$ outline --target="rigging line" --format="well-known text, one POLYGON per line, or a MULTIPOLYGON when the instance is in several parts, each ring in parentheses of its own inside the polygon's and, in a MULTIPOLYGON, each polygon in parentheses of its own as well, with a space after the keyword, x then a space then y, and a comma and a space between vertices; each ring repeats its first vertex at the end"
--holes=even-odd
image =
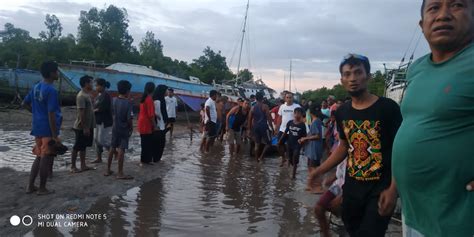
POLYGON ((423 32, 420 32, 417 42, 410 58, 410 60, 413 60, 414 55, 419 45, 421 39, 422 33, 423 32))
POLYGON ((415 30, 413 31, 411 39, 407 48, 403 56, 401 64, 402 64, 405 59, 408 52, 412 45, 414 39, 419 28, 418 24, 415 28, 415 30))
POLYGON ((238 34, 235 34, 234 38, 235 36, 236 40, 234 42, 234 46, 230 62, 228 66, 231 67, 233 63, 234 58, 235 60, 235 55, 238 47, 241 41, 241 33, 245 26, 245 21, 242 21, 241 26, 239 29, 238 34))
POLYGON ((249 19, 247 21, 247 42, 248 54, 248 58, 249 70, 252 69, 253 69, 252 62, 252 46, 251 41, 252 43, 250 36, 251 38, 251 25, 249 19))
POLYGON ((249 36, 249 32, 247 30, 246 46, 247 53, 248 69, 250 70, 252 68, 251 61, 251 49, 249 36))

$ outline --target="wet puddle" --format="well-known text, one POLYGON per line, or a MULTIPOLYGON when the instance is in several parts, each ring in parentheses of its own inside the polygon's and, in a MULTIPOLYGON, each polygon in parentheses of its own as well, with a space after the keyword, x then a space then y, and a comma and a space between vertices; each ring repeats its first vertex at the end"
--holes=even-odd
MULTIPOLYGON (((28 236, 226 236, 317 236, 319 231, 311 207, 317 199, 317 196, 305 193, 304 188, 307 172, 305 162, 301 162, 296 180, 290 180, 289 168, 279 168, 279 160, 275 157, 269 158, 262 164, 258 164, 247 156, 248 150, 243 151, 244 155, 230 157, 226 147, 217 142, 213 152, 204 156, 198 151, 200 138, 196 135, 192 141, 186 136, 175 138, 173 142, 167 144, 163 161, 171 167, 160 178, 128 190, 126 194, 98 200, 87 213, 105 214, 106 218, 101 220, 87 220, 88 227, 37 228, 28 234, 28 236)), ((29 170, 33 157, 30 153, 32 142, 29 132, 3 131, 0 141, 0 146, 8 146, 7 151, 0 151, 0 167, 13 167, 18 170, 29 170)), ((132 150, 126 155, 132 159, 139 160, 139 137, 134 133, 130 143, 132 150)), ((64 133, 65 143, 70 147, 72 143, 72 131, 64 133)), ((64 168, 64 163, 56 162, 59 168, 64 168)), ((70 156, 66 154, 63 159, 68 160, 70 156)))

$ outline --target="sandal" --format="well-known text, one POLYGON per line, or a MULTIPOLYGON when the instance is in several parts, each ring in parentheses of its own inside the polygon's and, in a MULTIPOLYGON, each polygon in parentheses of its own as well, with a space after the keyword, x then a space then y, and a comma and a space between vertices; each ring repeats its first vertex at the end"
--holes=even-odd
POLYGON ((55 190, 46 190, 44 191, 38 191, 37 194, 38 196, 47 195, 55 193, 55 190))
POLYGON ((124 175, 122 176, 116 176, 116 179, 126 180, 130 180, 135 178, 129 175, 124 175))
POLYGON ((31 189, 29 186, 26 188, 26 194, 31 194, 37 191, 38 191, 38 187, 37 186, 33 186, 31 189))
POLYGON ((105 176, 109 176, 113 174, 114 172, 110 170, 110 171, 105 172, 103 175, 105 176))

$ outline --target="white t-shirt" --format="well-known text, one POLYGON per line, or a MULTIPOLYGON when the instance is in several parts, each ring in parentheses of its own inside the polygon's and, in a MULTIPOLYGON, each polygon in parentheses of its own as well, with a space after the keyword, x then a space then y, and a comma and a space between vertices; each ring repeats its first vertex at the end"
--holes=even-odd
MULTIPOLYGON (((208 98, 205 103, 205 108, 208 107, 209 107, 210 113, 210 121, 214 122, 215 124, 217 121, 217 116, 216 105, 215 101, 210 98, 208 98)), ((209 120, 207 113, 206 111, 205 115, 205 119, 204 123, 206 124, 209 120)))
POLYGON ((155 100, 154 102, 155 114, 157 117, 157 125, 161 131, 165 129, 165 125, 161 110, 161 104, 159 100, 155 100))
POLYGON ((176 107, 178 106, 176 97, 173 96, 173 97, 166 96, 165 98, 166 104, 167 113, 169 118, 176 118, 176 107))
POLYGON ((281 122, 280 130, 281 132, 285 132, 287 123, 292 120, 294 119, 294 109, 302 107, 298 104, 293 104, 290 106, 289 106, 285 103, 280 106, 278 113, 281 117, 282 124, 281 122))

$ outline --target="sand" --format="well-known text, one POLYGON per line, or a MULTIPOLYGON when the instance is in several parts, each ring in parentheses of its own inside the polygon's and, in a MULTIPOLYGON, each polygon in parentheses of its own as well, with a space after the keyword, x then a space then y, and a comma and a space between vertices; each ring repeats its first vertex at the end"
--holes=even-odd
MULTIPOLYGON (((22 225, 12 226, 9 220, 12 215, 17 215, 21 217, 25 215, 31 215, 34 220, 38 220, 38 214, 55 214, 84 213, 97 201, 103 198, 122 194, 131 188, 139 186, 146 182, 163 176, 172 167, 172 163, 166 159, 173 156, 166 151, 161 162, 153 166, 140 167, 137 161, 126 160, 124 166, 125 172, 133 176, 134 180, 116 180, 115 176, 103 177, 106 165, 105 163, 89 165, 98 169, 81 173, 71 174, 67 170, 55 171, 52 180, 48 180, 47 187, 56 190, 54 194, 39 197, 35 194, 25 194, 29 176, 29 172, 21 172, 8 168, 0 168, 1 177, 0 182, 0 221, 0 236, 16 236, 23 235, 34 229, 36 222, 28 227, 22 225)), ((31 116, 26 110, 5 110, 0 110, 0 128, 4 130, 30 130, 31 116)), ((175 136, 190 136, 189 127, 184 113, 179 113, 177 123, 175 127, 175 136)), ((64 120, 63 129, 71 128, 75 117, 75 109, 71 107, 63 107, 64 120)), ((196 121, 197 115, 194 113, 190 115, 197 132, 196 121)), ((117 170, 115 161, 112 166, 113 170, 117 170)), ((3 148, 8 149, 0 143, 0 153, 3 148)), ((94 157, 88 157, 88 162, 92 161, 94 157)), ((35 182, 39 185, 39 176, 35 182)))

